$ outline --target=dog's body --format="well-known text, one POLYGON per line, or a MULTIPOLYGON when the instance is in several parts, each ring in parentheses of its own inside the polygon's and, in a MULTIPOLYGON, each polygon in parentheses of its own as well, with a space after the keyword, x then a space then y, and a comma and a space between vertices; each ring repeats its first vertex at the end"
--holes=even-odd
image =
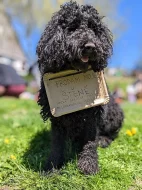
POLYGON ((111 33, 103 23, 101 18, 93 7, 88 5, 84 6, 80 6, 75 2, 70 2, 62 6, 60 10, 54 15, 48 24, 39 42, 37 49, 39 67, 41 74, 41 88, 39 94, 39 100, 38 102, 41 107, 41 114, 45 122, 50 117, 52 130, 52 139, 50 155, 45 170, 52 170, 52 168, 60 168, 63 164, 65 160, 65 153, 66 141, 70 139, 72 143, 78 143, 79 146, 78 151, 79 158, 78 162, 78 166, 83 173, 88 174, 94 174, 98 171, 97 150, 98 145, 105 147, 109 145, 116 137, 122 125, 123 119, 123 113, 119 106, 115 102, 112 96, 110 94, 110 102, 106 105, 102 105, 62 116, 56 118, 52 116, 49 105, 43 81, 43 75, 49 72, 56 73, 60 71, 73 69, 86 71, 90 65, 94 72, 102 71, 107 65, 107 61, 112 53, 112 37, 111 33))

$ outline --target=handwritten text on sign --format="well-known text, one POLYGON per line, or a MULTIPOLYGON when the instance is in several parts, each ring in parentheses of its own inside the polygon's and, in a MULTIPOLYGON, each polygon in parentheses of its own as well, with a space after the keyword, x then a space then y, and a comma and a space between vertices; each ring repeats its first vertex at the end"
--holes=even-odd
POLYGON ((99 98, 99 87, 97 74, 91 70, 85 73, 79 73, 67 76, 64 76, 52 79, 52 77, 49 81, 49 78, 44 77, 44 82, 49 102, 51 110, 54 110, 54 115, 57 116, 76 111, 83 109, 88 105, 94 103, 94 100, 99 98))

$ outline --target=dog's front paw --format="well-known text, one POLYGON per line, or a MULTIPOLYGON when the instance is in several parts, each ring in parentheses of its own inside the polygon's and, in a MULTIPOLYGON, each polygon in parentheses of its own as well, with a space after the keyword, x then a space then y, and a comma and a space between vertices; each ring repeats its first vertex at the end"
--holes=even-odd
POLYGON ((61 158, 59 159, 58 157, 58 160, 56 156, 56 159, 51 158, 53 159, 49 158, 44 167, 44 171, 47 172, 52 172, 56 170, 61 168, 63 166, 64 160, 65 159, 61 158))
POLYGON ((87 175, 92 174, 96 174, 99 170, 97 160, 93 159, 89 157, 84 157, 86 158, 80 158, 78 162, 78 167, 81 171, 82 172, 87 175))
POLYGON ((53 172, 55 168, 55 165, 54 167, 53 162, 49 161, 44 165, 44 166, 43 170, 48 173, 49 172, 53 172))
POLYGON ((111 144, 112 140, 109 138, 105 136, 100 136, 99 139, 98 145, 103 148, 105 148, 109 146, 111 144))

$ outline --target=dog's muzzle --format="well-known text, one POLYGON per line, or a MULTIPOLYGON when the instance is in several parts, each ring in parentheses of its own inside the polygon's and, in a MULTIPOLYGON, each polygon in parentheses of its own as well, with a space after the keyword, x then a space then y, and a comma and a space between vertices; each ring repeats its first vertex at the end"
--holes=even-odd
POLYGON ((85 44, 82 54, 81 61, 85 63, 87 63, 89 61, 89 57, 93 54, 95 46, 95 44, 90 42, 86 44, 85 44))

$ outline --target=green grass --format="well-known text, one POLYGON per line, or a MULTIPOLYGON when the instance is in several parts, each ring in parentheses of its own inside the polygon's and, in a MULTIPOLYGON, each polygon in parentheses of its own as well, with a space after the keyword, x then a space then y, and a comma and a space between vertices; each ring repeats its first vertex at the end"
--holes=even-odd
POLYGON ((113 91, 114 91, 114 90, 116 87, 120 87, 124 92, 124 94, 126 94, 126 90, 127 86, 133 83, 136 79, 132 77, 127 77, 119 76, 115 77, 117 76, 107 76, 106 79, 109 85, 110 90, 113 91))
POLYGON ((45 176, 42 170, 44 162, 49 151, 50 137, 50 123, 48 122, 44 124, 41 119, 39 113, 39 108, 34 101, 1 98, 0 101, 0 171, 0 189, 4 189, 37 190, 138 190, 142 189, 142 118, 142 107, 141 105, 125 103, 122 106, 125 112, 125 119, 124 126, 120 133, 119 138, 116 139, 109 148, 104 149, 98 148, 100 171, 96 176, 85 176, 80 173, 77 168, 77 161, 73 160, 65 165, 60 171, 56 171, 52 174, 45 176), (125 133, 127 129, 131 129, 133 127, 137 128, 137 133, 131 137, 126 135, 125 133), (14 155, 16 158, 14 161, 14 155))

